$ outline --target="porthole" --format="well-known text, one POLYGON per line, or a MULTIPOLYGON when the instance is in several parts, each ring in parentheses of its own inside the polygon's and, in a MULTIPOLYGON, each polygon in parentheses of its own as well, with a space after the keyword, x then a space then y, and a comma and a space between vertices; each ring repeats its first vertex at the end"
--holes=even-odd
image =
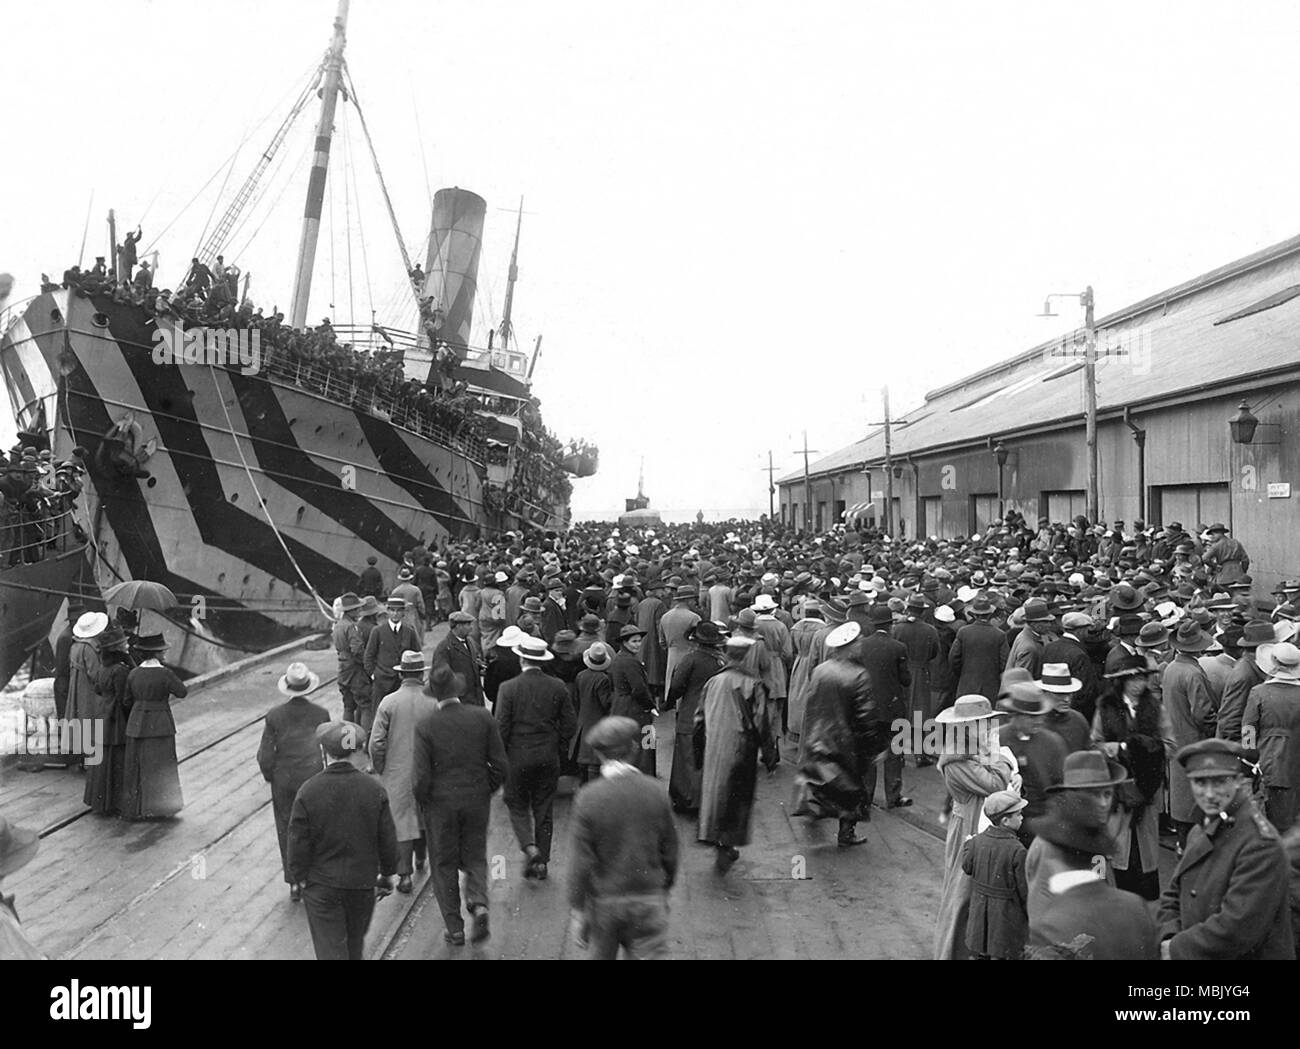
POLYGON ((97 312, 92 315, 91 321, 94 326, 102 328, 107 328, 109 324, 109 320, 108 316, 101 312, 97 312))
POLYGON ((238 501, 239 495, 236 491, 235 493, 231 493, 230 497, 230 502, 235 503, 238 501))
POLYGON ((155 487, 157 483, 157 477, 150 477, 146 483, 146 487, 151 489, 155 487))

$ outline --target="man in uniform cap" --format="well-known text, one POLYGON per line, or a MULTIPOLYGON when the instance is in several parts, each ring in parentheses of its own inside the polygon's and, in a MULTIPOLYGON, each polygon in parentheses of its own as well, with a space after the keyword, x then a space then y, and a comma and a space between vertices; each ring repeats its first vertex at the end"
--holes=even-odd
POLYGON ((1176 755, 1203 816, 1188 837, 1187 846, 1162 897, 1157 917, 1161 940, 1162 959, 1247 960, 1294 959, 1295 949, 1289 909, 1289 864, 1277 832, 1251 801, 1250 752, 1235 742, 1209 738, 1182 748, 1176 755))
POLYGON ((578 792, 572 809, 572 854, 568 895, 572 915, 571 932, 579 948, 588 947, 591 959, 613 960, 621 949, 632 959, 667 959, 668 896, 678 869, 678 837, 666 789, 656 780, 641 773, 632 762, 641 744, 641 727, 630 717, 605 717, 590 730, 585 741, 601 761, 601 775, 578 792))
POLYGON ((377 891, 386 895, 388 880, 398 867, 396 833, 386 792, 379 782, 361 772, 350 757, 365 746, 365 733, 360 725, 342 721, 319 724, 315 734, 326 759, 326 769, 303 784, 293 803, 288 835, 288 862, 290 882, 305 886, 302 892, 317 960, 360 960, 376 900, 376 878, 383 887, 377 891))
POLYGON ((338 605, 341 615, 333 626, 331 639, 336 652, 338 662, 337 685, 342 698, 344 720, 355 720, 359 694, 363 704, 370 694, 371 682, 364 666, 364 641, 357 626, 363 602, 356 593, 349 592, 340 596, 338 605))

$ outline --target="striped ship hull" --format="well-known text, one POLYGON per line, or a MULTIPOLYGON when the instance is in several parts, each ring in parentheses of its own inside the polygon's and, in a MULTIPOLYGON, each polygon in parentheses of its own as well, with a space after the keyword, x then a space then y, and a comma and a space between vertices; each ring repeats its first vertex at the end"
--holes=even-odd
MULTIPOLYGON (((352 587, 368 555, 376 555, 385 578, 392 580, 406 550, 479 535, 485 527, 516 528, 516 519, 487 521, 483 506, 484 465, 455 450, 352 406, 341 404, 282 380, 204 365, 154 363, 153 321, 138 307, 61 291, 38 296, 27 308, 23 323, 56 385, 55 455, 63 458, 81 444, 89 467, 82 522, 91 536, 97 582, 103 589, 122 578, 162 582, 180 597, 182 608, 163 629, 173 646, 168 659, 196 673, 329 626, 307 583, 327 602, 352 587), (108 462, 110 430, 125 421, 130 424, 137 450, 146 449, 148 479, 125 475, 108 462)), ((558 508, 552 527, 560 527, 566 512, 558 508)))

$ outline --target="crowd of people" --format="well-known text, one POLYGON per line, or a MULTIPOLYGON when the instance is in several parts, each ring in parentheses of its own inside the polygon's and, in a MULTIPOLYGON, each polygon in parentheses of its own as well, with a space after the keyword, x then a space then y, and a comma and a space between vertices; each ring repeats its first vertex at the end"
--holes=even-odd
POLYGON ((811 822, 836 818, 840 847, 863 846, 880 767, 886 808, 905 808, 903 764, 936 765, 950 798, 935 957, 1208 958, 1294 956, 1289 863, 1300 863, 1300 833, 1294 805, 1300 719, 1300 649, 1295 648, 1300 581, 1282 581, 1271 597, 1255 591, 1246 551, 1221 523, 1186 532, 1179 521, 1157 530, 1026 523, 1014 514, 971 538, 898 542, 872 531, 801 535, 763 521, 626 531, 599 524, 412 553, 387 599, 376 568, 343 603, 335 634, 343 698, 360 750, 379 722, 416 740, 409 781, 385 782, 394 809, 412 795, 422 816, 396 831, 398 891, 410 891, 411 859, 427 847, 450 943, 464 942, 458 870, 468 874, 467 902, 479 934, 486 935, 484 830, 491 791, 502 784, 528 877, 547 877, 555 786, 566 772, 581 784, 574 814, 573 933, 599 955, 662 956, 666 949, 666 894, 675 876, 677 839, 670 811, 691 818, 724 877, 748 843, 759 767, 796 766, 793 811, 811 822), (434 714, 453 700, 487 710, 471 760, 490 770, 470 814, 452 829, 432 787, 449 741, 434 714), (666 792, 620 786, 617 802, 583 792, 610 777, 646 779, 667 771, 666 792), (657 769, 655 719, 676 709, 672 767, 657 769), (428 620, 448 617, 451 631, 427 663, 418 652, 428 620), (383 713, 408 673, 427 684, 403 709, 383 713), (1163 885, 1158 862, 1162 840, 1176 849, 1180 863, 1163 885), (617 861, 638 834, 637 867, 617 861), (643 903, 633 914, 624 901, 634 889, 643 903))
POLYGON ((0 565, 9 566, 39 562, 59 546, 60 537, 74 534, 82 538, 82 529, 65 515, 75 504, 83 486, 81 478, 85 468, 81 460, 81 448, 71 459, 55 462, 44 438, 33 434, 19 434, 19 441, 7 455, 0 451, 0 565))
MULTIPOLYGON (((137 265, 133 240, 119 249, 117 270, 110 269, 101 255, 88 270, 73 266, 63 272, 61 284, 42 274, 42 291, 68 287, 90 297, 109 295, 115 302, 139 306, 150 318, 221 329, 255 329, 259 332, 264 370, 311 390, 371 412, 433 440, 454 440, 479 452, 498 435, 481 413, 483 402, 457 374, 458 354, 441 337, 441 311, 427 298, 420 301, 421 322, 431 339, 435 364, 427 381, 407 378, 401 348, 363 350, 340 340, 328 317, 315 327, 299 330, 285 324, 285 315, 274 306, 268 315, 239 292, 240 269, 218 256, 211 266, 194 257, 180 290, 154 288, 155 275, 145 260, 137 265)), ((537 398, 529 398, 518 407, 522 438, 514 450, 515 470, 505 485, 493 485, 487 498, 495 512, 532 516, 530 510, 565 505, 572 487, 563 467, 562 444, 542 423, 537 398)), ((386 340, 386 332, 376 327, 376 335, 386 340)))
MULTIPOLYGON (((725 878, 750 844, 759 768, 793 767, 792 810, 815 841, 820 820, 835 820, 840 848, 864 846, 882 770, 884 809, 908 808, 903 772, 908 763, 941 780, 950 798, 933 955, 938 958, 1294 958, 1300 884, 1300 647, 1300 580, 1283 580, 1267 595, 1249 575, 1249 555, 1225 526, 1144 528, 1028 525, 1014 515, 971 537, 899 542, 872 530, 801 534, 764 520, 623 529, 600 523, 411 551, 390 581, 372 559, 337 603, 333 635, 343 720, 306 698, 320 680, 298 663, 279 682, 287 702, 268 715, 259 761, 271 788, 286 885, 306 909, 318 957, 358 958, 377 894, 408 892, 427 862, 449 945, 489 936, 486 839, 491 797, 502 786, 526 879, 547 880, 559 778, 576 780, 568 890, 573 939, 597 957, 665 957, 682 820, 714 851, 716 876, 725 878), (672 764, 660 769, 656 723, 675 710, 672 764), (449 631, 425 657, 426 630, 445 619, 449 631), (1173 872, 1160 873, 1161 849, 1177 853, 1173 872)), ((127 725, 124 782, 152 782, 147 770, 167 757, 131 749, 127 725)), ((128 815, 162 810, 125 800, 128 815)))

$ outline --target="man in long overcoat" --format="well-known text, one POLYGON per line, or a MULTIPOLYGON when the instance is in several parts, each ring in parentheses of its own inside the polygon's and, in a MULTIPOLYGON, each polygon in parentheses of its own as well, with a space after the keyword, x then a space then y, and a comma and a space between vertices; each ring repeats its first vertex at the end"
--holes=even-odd
POLYGON ((866 838, 855 835, 858 820, 868 818, 871 800, 865 786, 866 772, 889 739, 875 715, 869 675, 859 662, 860 625, 848 622, 831 632, 827 642, 830 658, 815 669, 807 689, 807 703, 800 740, 799 767, 796 777, 794 813, 816 819, 833 816, 839 819, 838 843, 845 847, 865 843, 866 838))
POLYGON ((690 650, 690 643, 687 639, 688 632, 702 619, 690 606, 695 599, 696 587, 684 584, 676 588, 673 606, 659 619, 658 642, 667 650, 665 680, 671 682, 677 664, 690 650))
POLYGON ((1095 666, 1078 632, 1086 632, 1093 626, 1092 619, 1082 612, 1067 612, 1062 619, 1062 637, 1045 645, 1042 657, 1043 663, 1064 663, 1069 667, 1071 675, 1079 680, 1080 688, 1071 698, 1071 706, 1091 724, 1096 708, 1097 698, 1101 689, 1095 666))
POLYGON ((1052 629, 1054 619, 1046 603, 1039 599, 1030 599, 1021 607, 1024 626, 1011 643, 1006 668, 1021 667, 1028 670, 1033 677, 1038 677, 1043 663, 1045 647, 1055 639, 1052 629))
POLYGON ((1265 792, 1265 814, 1281 834, 1286 833, 1296 821, 1296 796, 1300 789, 1300 650, 1289 641, 1275 645, 1269 658, 1270 672, 1268 679, 1251 690, 1243 719, 1243 736, 1254 740, 1252 747, 1259 750, 1259 765, 1265 792))
POLYGON ((987 599, 978 598, 966 608, 971 621, 957 630, 949 656, 949 665, 957 683, 954 691, 957 696, 979 694, 993 702, 998 698, 1002 671, 1007 664, 1009 645, 1005 634, 990 623, 995 609, 987 599))
POLYGON ((799 742, 806 706, 806 693, 814 668, 810 658, 813 642, 818 633, 826 627, 819 602, 812 600, 804 603, 802 618, 796 621, 791 631, 791 640, 794 653, 794 661, 788 685, 787 720, 787 732, 792 741, 799 742))
POLYGON ((347 592, 339 600, 339 607, 342 614, 334 624, 331 633, 331 638, 337 657, 337 673, 336 682, 343 701, 343 720, 353 721, 356 716, 359 692, 363 700, 369 696, 371 684, 364 668, 364 643, 357 625, 363 602, 356 593, 347 592))
POLYGON ((647 596, 637 603, 635 623, 645 634, 640 654, 640 658, 645 670, 647 682, 651 692, 657 698, 663 698, 666 681, 666 650, 660 641, 659 624, 666 612, 666 607, 662 599, 663 583, 657 579, 646 583, 647 596))
POLYGON ((455 673, 461 675, 468 687, 461 701, 478 707, 485 705, 480 669, 482 658, 472 637, 474 620, 467 612, 455 611, 449 616, 449 632, 435 648, 430 663, 432 669, 445 664, 455 673))
POLYGON ((385 696, 396 690, 398 683, 397 667, 403 652, 422 649, 422 635, 405 620, 406 602, 402 597, 390 597, 387 606, 387 620, 377 625, 367 639, 363 660, 365 672, 372 678, 372 689, 369 704, 364 706, 358 696, 359 723, 368 734, 372 725, 376 708, 385 696))
POLYGON ((1179 750, 1177 757, 1206 821, 1192 829, 1184 852, 1161 899, 1157 920, 1160 930, 1162 958, 1177 960, 1262 960, 1295 958, 1295 943, 1290 918, 1289 893, 1290 865, 1277 831, 1257 809, 1251 799, 1245 748, 1227 740, 1207 739, 1179 750))
POLYGON ((290 898, 296 902, 301 899, 302 885, 291 880, 288 858, 288 828, 294 800, 302 784, 322 770, 322 759, 315 729, 331 719, 325 708, 307 699, 307 694, 319 685, 320 678, 301 663, 290 664, 278 683, 278 691, 288 699, 267 713, 257 759, 262 776, 271 786, 272 806, 285 881, 290 885, 290 898))
MULTIPOLYGON (((1166 666, 1160 680, 1164 705, 1172 728, 1175 747, 1181 749, 1215 734, 1215 709, 1208 680, 1196 657, 1212 645, 1212 640, 1200 630, 1195 622, 1183 620, 1172 642, 1177 653, 1172 662, 1166 666)), ((1199 809, 1193 797, 1190 783, 1180 763, 1170 765, 1170 813, 1177 826, 1180 847, 1184 847, 1192 826, 1199 821, 1199 809)))
MULTIPOLYGON (((873 631, 860 640, 862 662, 870 678, 872 696, 875 702, 873 713, 875 720, 886 727, 896 719, 906 717, 906 706, 911 677, 906 647, 891 636, 892 614, 887 606, 873 605, 868 614, 873 631)), ((891 747, 884 760, 884 784, 887 808, 909 807, 913 800, 902 795, 902 779, 903 757, 891 747)), ((876 766, 873 761, 864 772, 864 784, 869 802, 874 796, 876 781, 876 766)))
MULTIPOLYGON (((927 606, 925 598, 914 594, 906 603, 906 619, 893 627, 892 636, 906 647, 911 681, 908 690, 908 708, 904 716, 910 721, 917 713, 924 723, 933 717, 931 666, 939 651, 939 639, 937 629, 923 618, 927 606)), ((913 747, 918 766, 930 763, 932 759, 923 754, 921 739, 915 739, 913 747)))
POLYGON ((695 716, 707 681, 723 669, 726 662, 720 653, 723 637, 717 626, 712 621, 701 621, 689 632, 694 649, 677 665, 666 696, 666 709, 676 708, 675 743, 669 781, 670 800, 675 811, 691 814, 699 811, 701 787, 701 771, 695 760, 692 738, 695 724, 695 716))
POLYGON ((398 892, 408 894, 412 891, 413 858, 415 870, 423 870, 427 851, 421 812, 414 798, 413 786, 414 736, 416 724, 437 708, 437 699, 425 693, 423 679, 426 668, 423 656, 418 650, 405 651, 398 666, 399 682, 397 689, 383 698, 377 707, 369 742, 371 764, 387 791, 398 843, 398 892))
POLYGON ((1255 686, 1263 683, 1266 676, 1257 663, 1257 650, 1261 644, 1272 645, 1275 639, 1272 626, 1264 622, 1247 622, 1244 627, 1238 645, 1240 655, 1231 670, 1224 686, 1216 720, 1216 737, 1240 743, 1242 720, 1250 692, 1255 686))

